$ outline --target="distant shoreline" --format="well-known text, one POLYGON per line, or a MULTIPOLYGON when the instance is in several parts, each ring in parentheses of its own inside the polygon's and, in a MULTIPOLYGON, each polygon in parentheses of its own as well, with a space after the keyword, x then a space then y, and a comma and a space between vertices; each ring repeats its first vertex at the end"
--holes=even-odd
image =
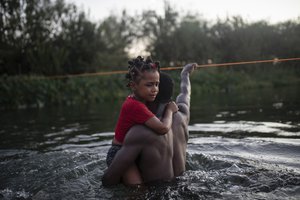
MULTIPOLYGON (((129 92, 125 85, 125 80, 123 75, 113 75, 109 76, 103 76, 55 79, 51 80, 47 79, 40 79, 35 76, 0 76, 0 109, 15 109, 38 108, 49 106, 64 106, 97 103, 101 103, 109 101, 116 101, 124 98, 129 92)), ((196 71, 191 78, 192 88, 192 95, 227 92, 226 93, 243 90, 246 92, 251 89, 284 87, 294 85, 300 85, 300 72, 295 68, 285 69, 287 68, 269 69, 264 68, 263 72, 260 72, 259 68, 252 72, 246 71, 237 71, 229 69, 200 69, 196 71)), ((178 93, 180 78, 178 71, 169 72, 175 81, 175 89, 174 94, 178 93)))

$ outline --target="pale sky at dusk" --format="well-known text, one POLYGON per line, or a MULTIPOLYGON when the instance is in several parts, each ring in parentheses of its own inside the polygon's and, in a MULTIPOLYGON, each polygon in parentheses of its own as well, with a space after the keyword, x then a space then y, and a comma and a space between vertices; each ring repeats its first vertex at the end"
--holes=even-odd
MULTIPOLYGON (((232 16, 239 15, 249 22, 261 20, 266 20, 272 23, 282 22, 291 19, 297 19, 300 15, 300 0, 169 0, 171 6, 184 15, 189 11, 193 14, 197 13, 205 19, 208 20, 214 20, 218 18, 224 18, 227 16, 232 16)), ((129 15, 139 14, 143 10, 155 10, 159 14, 163 14, 164 4, 163 0, 110 0, 66 0, 66 2, 73 2, 80 8, 89 13, 90 19, 97 21, 102 19, 108 16, 112 13, 113 14, 119 15, 123 9, 127 10, 129 15)))

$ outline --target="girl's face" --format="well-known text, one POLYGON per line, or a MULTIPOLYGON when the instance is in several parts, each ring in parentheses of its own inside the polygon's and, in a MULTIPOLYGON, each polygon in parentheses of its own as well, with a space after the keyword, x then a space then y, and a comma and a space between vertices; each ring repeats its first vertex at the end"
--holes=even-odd
POLYGON ((142 77, 141 78, 138 82, 135 82, 132 84, 132 88, 135 98, 142 102, 147 103, 145 102, 150 102, 154 101, 156 97, 159 90, 159 76, 160 78, 158 71, 146 71, 142 73, 142 77))

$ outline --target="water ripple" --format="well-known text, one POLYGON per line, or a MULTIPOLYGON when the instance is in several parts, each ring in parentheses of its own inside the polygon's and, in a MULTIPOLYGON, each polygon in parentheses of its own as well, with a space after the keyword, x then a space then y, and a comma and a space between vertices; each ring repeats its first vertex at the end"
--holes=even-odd
POLYGON ((202 123, 194 124, 189 126, 189 130, 192 132, 213 133, 219 133, 219 134, 223 133, 224 134, 229 133, 233 135, 236 134, 241 134, 244 136, 255 136, 255 134, 266 135, 270 134, 274 135, 278 137, 293 137, 300 138, 300 128, 299 124, 294 124, 294 125, 286 123, 272 122, 265 122, 243 121, 233 121, 229 122, 221 121, 216 121, 212 123, 202 123))

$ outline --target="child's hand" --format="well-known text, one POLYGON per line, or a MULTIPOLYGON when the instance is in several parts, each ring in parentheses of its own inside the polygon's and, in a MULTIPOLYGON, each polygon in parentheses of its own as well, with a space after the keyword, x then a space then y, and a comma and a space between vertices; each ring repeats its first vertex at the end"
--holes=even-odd
POLYGON ((178 111, 178 107, 176 103, 173 101, 172 101, 168 103, 167 109, 171 110, 173 113, 177 112, 178 111))

